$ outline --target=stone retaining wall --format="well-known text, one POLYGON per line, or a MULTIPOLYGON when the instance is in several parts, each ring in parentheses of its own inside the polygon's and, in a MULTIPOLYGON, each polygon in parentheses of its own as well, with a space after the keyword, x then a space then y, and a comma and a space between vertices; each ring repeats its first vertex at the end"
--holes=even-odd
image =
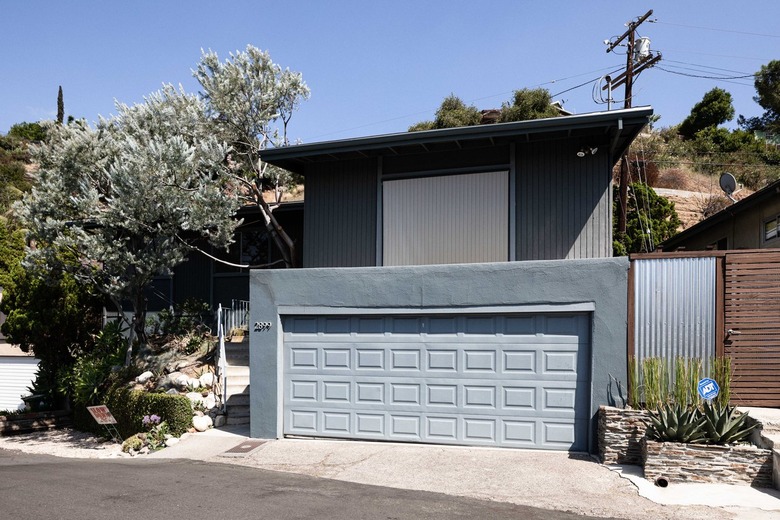
POLYGON ((64 411, 54 411, 50 412, 40 412, 8 417, 4 416, 0 416, 0 436, 8 436, 52 429, 64 428, 72 425, 70 412, 64 411))
POLYGON ((642 461, 642 454, 641 441, 645 434, 646 426, 645 422, 649 415, 647 411, 600 406, 598 416, 598 451, 603 464, 629 464, 640 465, 642 461))
POLYGON ((681 482, 696 482, 750 485, 754 487, 773 487, 772 477, 773 457, 772 451, 751 445, 722 446, 716 445, 700 445, 673 443, 662 443, 643 439, 641 444, 645 478, 652 482, 662 476, 671 484, 681 482))

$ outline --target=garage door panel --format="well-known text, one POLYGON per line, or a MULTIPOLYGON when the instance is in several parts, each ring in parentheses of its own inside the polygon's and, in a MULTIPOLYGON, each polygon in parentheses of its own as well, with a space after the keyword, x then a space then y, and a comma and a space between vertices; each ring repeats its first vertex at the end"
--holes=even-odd
POLYGON ((554 417, 574 417, 576 411, 588 403, 587 392, 581 392, 581 385, 575 381, 561 382, 538 380, 502 382, 482 379, 470 379, 426 380, 418 378, 396 378, 378 377, 354 379, 336 376, 322 376, 318 380, 303 378, 290 378, 286 395, 286 404, 309 406, 313 403, 326 403, 331 407, 348 407, 358 406, 368 410, 399 409, 426 412, 446 411, 457 408, 477 413, 487 412, 492 415, 531 415, 543 412, 554 417))
POLYGON ((567 421, 534 417, 497 417, 454 414, 433 414, 422 416, 401 412, 384 412, 380 413, 356 412, 351 410, 337 411, 298 410, 288 413, 288 434, 340 438, 374 439, 452 444, 461 444, 526 448, 561 449, 567 450, 577 445, 579 432, 587 427, 587 420, 567 421))
POLYGON ((284 430, 285 434, 456 444, 505 446, 553 449, 585 449, 589 416, 589 316, 584 314, 561 315, 479 316, 283 317, 285 348, 284 430))

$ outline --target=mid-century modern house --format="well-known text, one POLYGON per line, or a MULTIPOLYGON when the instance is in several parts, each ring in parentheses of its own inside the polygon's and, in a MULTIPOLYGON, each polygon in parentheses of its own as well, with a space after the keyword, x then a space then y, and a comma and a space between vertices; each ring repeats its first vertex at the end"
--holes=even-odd
POLYGON ((775 181, 757 192, 739 201, 665 241, 662 246, 664 251, 705 250, 767 249, 780 247, 780 181, 775 181))
POLYGON ((264 151, 262 160, 305 176, 303 269, 250 271, 251 321, 251 436, 274 438, 286 435, 569 450, 595 450, 594 418, 599 405, 608 403, 611 376, 625 382, 627 258, 612 258, 612 167, 652 116, 649 107, 518 122, 407 133, 299 145, 264 151))

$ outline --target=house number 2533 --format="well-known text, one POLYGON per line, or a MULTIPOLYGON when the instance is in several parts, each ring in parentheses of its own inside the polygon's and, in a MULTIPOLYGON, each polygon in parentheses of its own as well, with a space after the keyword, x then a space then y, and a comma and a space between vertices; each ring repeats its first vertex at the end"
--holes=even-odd
POLYGON ((255 331, 253 332, 262 332, 267 331, 271 329, 271 322, 255 322, 253 330, 255 331))

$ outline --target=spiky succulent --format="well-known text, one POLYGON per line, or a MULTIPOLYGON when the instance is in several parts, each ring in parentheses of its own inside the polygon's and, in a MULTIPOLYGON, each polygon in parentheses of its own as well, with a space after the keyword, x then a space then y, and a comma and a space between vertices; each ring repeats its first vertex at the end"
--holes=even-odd
POLYGON ((743 413, 737 412, 735 407, 723 406, 707 403, 702 406, 702 414, 705 421, 703 425, 706 435, 706 442, 714 444, 730 444, 740 442, 745 440, 757 426, 757 424, 749 425, 746 422, 748 417, 747 413, 743 413))
POLYGON ((650 416, 646 434, 651 440, 662 442, 697 443, 702 443, 706 441, 703 427, 705 419, 696 408, 676 403, 665 403, 657 408, 650 416))

